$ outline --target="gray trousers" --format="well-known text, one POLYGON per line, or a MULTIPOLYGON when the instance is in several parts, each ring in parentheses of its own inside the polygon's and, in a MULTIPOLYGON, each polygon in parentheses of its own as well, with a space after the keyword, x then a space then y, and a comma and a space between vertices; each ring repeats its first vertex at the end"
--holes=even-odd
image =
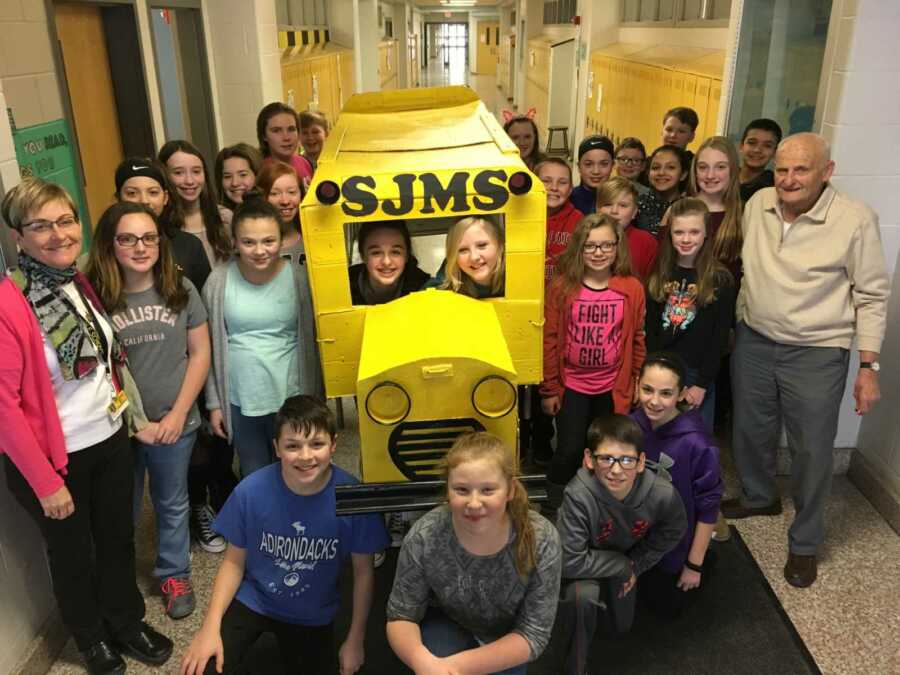
POLYGON ((560 605, 565 617, 570 639, 567 655, 566 670, 567 675, 584 675, 591 643, 596 632, 598 619, 603 619, 605 624, 603 630, 608 633, 619 634, 629 631, 633 623, 637 590, 636 585, 622 599, 616 596, 629 577, 613 578, 578 580, 563 580, 563 593, 560 605))
POLYGON ((747 507, 760 507, 770 504, 779 498, 775 481, 777 445, 783 420, 792 457, 791 490, 797 515, 789 531, 789 551, 802 555, 814 555, 824 540, 824 511, 832 480, 834 439, 836 435, 840 406, 848 372, 849 350, 836 347, 809 347, 779 344, 739 322, 736 332, 736 347, 731 360, 734 414, 733 435, 733 455, 743 486, 741 501, 747 507))

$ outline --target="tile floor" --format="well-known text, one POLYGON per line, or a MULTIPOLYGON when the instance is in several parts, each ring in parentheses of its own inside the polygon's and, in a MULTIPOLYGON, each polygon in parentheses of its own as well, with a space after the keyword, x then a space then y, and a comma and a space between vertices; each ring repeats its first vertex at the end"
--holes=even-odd
MULTIPOLYGON (((825 675, 900 675, 900 538, 845 477, 836 477, 827 512, 828 540, 819 566, 819 579, 811 589, 796 590, 783 581, 782 570, 786 553, 786 534, 794 512, 788 499, 783 516, 748 519, 735 523, 795 626, 825 675)), ((139 583, 147 601, 147 620, 176 640, 176 655, 161 669, 153 669, 129 660, 129 674, 176 673, 179 659, 200 624, 220 557, 193 548, 193 574, 199 609, 190 617, 177 623, 165 617, 160 597, 152 595, 150 572, 152 568, 154 531, 151 512, 147 503, 137 535, 139 583)), ((356 411, 351 399, 345 399, 346 429, 340 433, 336 463, 355 474, 358 466, 359 439, 356 427, 356 411)), ((74 645, 70 640, 49 675, 71 675, 85 673, 74 645)), ((723 456, 729 492, 734 492, 737 484, 726 451, 723 456)))

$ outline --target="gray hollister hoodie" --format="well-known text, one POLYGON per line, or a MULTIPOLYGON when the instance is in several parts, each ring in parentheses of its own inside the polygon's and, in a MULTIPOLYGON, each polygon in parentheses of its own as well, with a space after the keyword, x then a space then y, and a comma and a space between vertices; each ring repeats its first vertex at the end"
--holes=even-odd
POLYGON ((645 470, 638 475, 628 496, 622 501, 617 500, 589 469, 581 467, 566 488, 557 523, 563 551, 562 579, 597 579, 607 577, 628 578, 632 572, 637 576, 655 565, 666 553, 677 545, 687 526, 685 511, 681 498, 673 486, 666 470, 647 460, 645 470))

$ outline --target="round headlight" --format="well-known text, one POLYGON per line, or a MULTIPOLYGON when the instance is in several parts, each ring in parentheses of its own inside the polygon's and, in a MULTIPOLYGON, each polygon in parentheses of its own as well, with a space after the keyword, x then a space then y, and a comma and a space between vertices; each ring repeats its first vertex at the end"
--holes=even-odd
POLYGON ((323 181, 316 187, 316 198, 322 203, 328 205, 334 204, 340 196, 340 189, 336 183, 332 181, 323 181))
POLYGON ((405 419, 411 408, 411 400, 409 396, 401 386, 392 382, 384 382, 372 389, 366 397, 365 406, 366 411, 370 418, 377 423, 388 426, 397 424, 405 419))
POLYGON ((494 419, 503 417, 513 410, 516 404, 517 394, 515 386, 507 380, 501 377, 492 375, 484 378, 473 388, 472 403, 476 411, 483 416, 494 419))

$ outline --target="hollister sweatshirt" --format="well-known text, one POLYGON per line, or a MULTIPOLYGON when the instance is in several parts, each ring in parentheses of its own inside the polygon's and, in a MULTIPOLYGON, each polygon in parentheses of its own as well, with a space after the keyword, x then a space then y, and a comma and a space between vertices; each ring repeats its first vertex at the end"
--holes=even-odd
POLYGON ((632 572, 637 576, 653 566, 678 543, 686 527, 686 519, 682 501, 669 479, 666 471, 648 462, 643 472, 638 475, 628 496, 622 501, 617 500, 588 468, 581 467, 566 488, 557 523, 563 550, 563 579, 628 578, 632 572))

